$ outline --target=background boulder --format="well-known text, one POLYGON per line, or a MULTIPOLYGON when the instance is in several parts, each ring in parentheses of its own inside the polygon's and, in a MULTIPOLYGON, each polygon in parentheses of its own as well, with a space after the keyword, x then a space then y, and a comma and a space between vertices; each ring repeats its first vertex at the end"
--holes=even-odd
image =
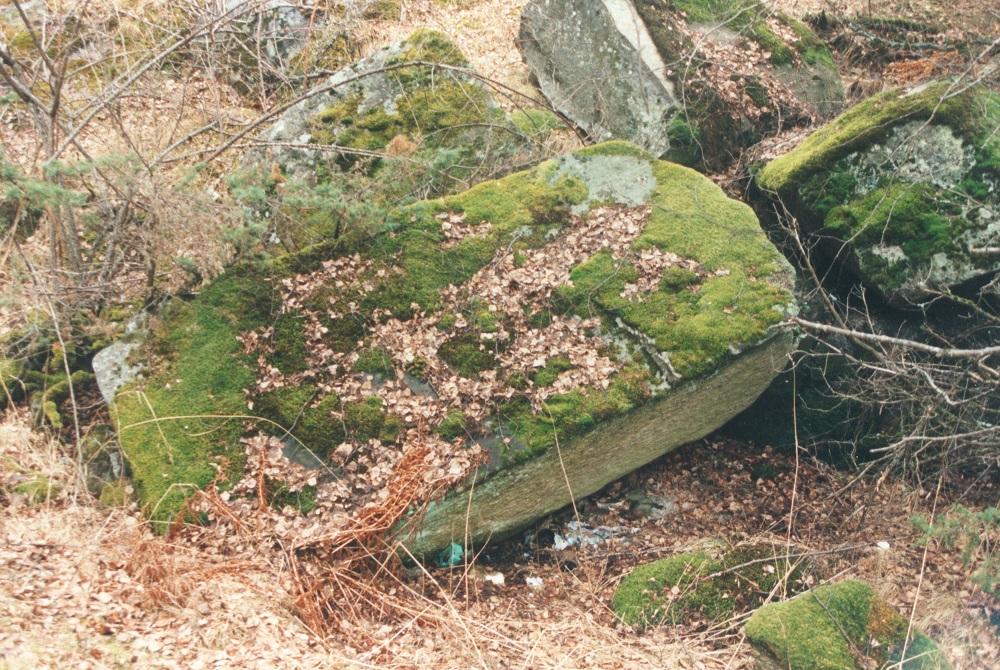
POLYGON ((701 0, 606 0, 598 3, 573 0, 533 0, 524 8, 519 43, 526 62, 552 105, 597 139, 617 138, 631 140, 660 157, 708 169, 722 169, 738 155, 740 150, 785 127, 803 123, 837 112, 843 99, 842 86, 830 52, 808 26, 752 0, 726 4, 701 0))
POLYGON ((893 89, 863 101, 808 137, 796 149, 766 165, 756 178, 760 187, 775 194, 800 220, 804 229, 827 241, 826 247, 832 257, 845 261, 862 283, 896 304, 904 304, 924 299, 932 292, 945 290, 1000 270, 1000 256, 995 245, 1000 236, 1000 186, 996 172, 1000 161, 1000 95, 984 87, 961 85, 942 80, 912 89, 893 89))
POLYGON ((245 169, 231 179, 254 214, 266 219, 278 239, 290 251, 337 236, 344 226, 356 220, 377 218, 397 205, 459 191, 550 155, 545 140, 564 124, 549 111, 529 107, 508 115, 496 102, 491 89, 473 74, 463 53, 441 32, 421 28, 401 42, 386 47, 326 78, 312 90, 319 91, 287 109, 260 137, 262 149, 249 155, 245 169))

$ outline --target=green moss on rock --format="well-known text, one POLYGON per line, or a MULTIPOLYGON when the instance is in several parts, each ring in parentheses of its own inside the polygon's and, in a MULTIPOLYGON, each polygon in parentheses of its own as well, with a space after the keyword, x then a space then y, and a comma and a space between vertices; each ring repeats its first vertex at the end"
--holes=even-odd
POLYGON ((964 94, 947 96, 952 86, 949 82, 934 82, 917 91, 895 89, 878 94, 854 106, 812 134, 791 152, 767 164, 757 177, 758 184, 763 188, 780 193, 816 171, 827 167, 863 145, 883 139, 894 126, 910 121, 926 121, 933 118, 934 122, 954 127, 962 133, 978 137, 988 130, 975 117, 976 102, 981 106, 997 95, 975 87, 964 94))
POLYGON ((573 368, 573 365, 567 357, 560 356, 548 360, 545 365, 534 374, 533 379, 534 386, 543 388, 550 386, 557 380, 560 374, 573 368))
POLYGON ((13 493, 23 496, 29 504, 36 505, 42 504, 47 502, 58 495, 60 491, 60 487, 49 478, 42 474, 39 473, 31 475, 12 486, 13 493))
POLYGON ((525 108, 513 112, 510 117, 510 121, 517 130, 536 140, 545 139, 552 131, 566 128, 565 123, 555 114, 547 109, 525 108))
POLYGON ((345 423, 338 416, 341 410, 341 403, 335 394, 322 395, 315 385, 306 384, 280 388, 262 395, 256 400, 255 411, 274 423, 262 427, 280 436, 288 432, 319 457, 323 457, 346 437, 345 423))
POLYGON ((343 419, 347 434, 357 441, 366 441, 372 439, 378 439, 382 433, 386 418, 386 414, 383 408, 382 400, 374 395, 359 402, 355 402, 344 404, 343 419))
POLYGON ((485 345, 476 332, 468 332, 452 338, 442 344, 438 351, 439 356, 460 375, 467 378, 475 378, 480 373, 495 367, 497 362, 495 352, 485 345))
POLYGON ((766 605, 755 612, 746 624, 746 635, 757 650, 778 667, 800 670, 855 670, 866 666, 856 656, 856 652, 875 661, 882 667, 889 662, 905 670, 942 669, 950 667, 943 655, 929 638, 916 630, 903 651, 908 626, 906 618, 875 594, 871 587, 860 581, 849 580, 816 588, 787 601, 766 605))
POLYGON ((394 368, 391 356, 381 348, 373 347, 361 351, 354 366, 355 371, 362 372, 373 375, 378 375, 387 376, 391 374, 394 368))
POLYGON ((653 170, 658 184, 652 217, 635 244, 637 249, 656 247, 699 262, 709 274, 698 286, 698 290, 675 290, 669 278, 664 286, 644 301, 630 301, 620 296, 625 284, 635 280, 635 270, 617 263, 606 253, 598 254, 572 271, 573 285, 562 290, 561 295, 578 312, 585 315, 595 303, 654 340, 659 351, 669 352, 671 366, 682 377, 705 373, 727 357, 732 343, 746 337, 751 340, 761 337, 784 316, 780 308, 784 289, 768 279, 787 273, 787 262, 769 245, 760 245, 758 220, 749 207, 725 197, 721 189, 692 170, 667 163, 658 163, 653 170), (706 225, 708 216, 713 219, 712 225, 706 225))
POLYGON ((955 285, 996 268, 996 264, 971 252, 972 247, 989 245, 998 201, 996 175, 1000 159, 1000 144, 994 130, 1000 122, 1000 95, 980 86, 958 88, 950 81, 939 81, 911 90, 891 90, 863 101, 808 137, 795 150, 767 164, 757 175, 757 184, 783 201, 808 229, 847 245, 849 253, 842 255, 863 281, 894 302, 903 302, 923 296, 928 285, 938 288, 955 285))
POLYGON ((849 240, 862 251, 866 276, 884 291, 897 289, 903 286, 914 268, 929 265, 936 254, 962 253, 958 244, 961 234, 968 225, 962 214, 962 208, 948 192, 928 184, 909 184, 896 182, 877 188, 863 196, 831 210, 825 221, 827 229, 842 239, 849 240), (899 246, 904 255, 898 259, 877 254, 869 249, 881 245, 899 246))
POLYGON ((100 490, 99 500, 102 505, 109 508, 116 507, 121 507, 129 505, 131 501, 130 483, 124 479, 120 479, 115 481, 104 484, 100 490))
MULTIPOLYGON (((384 64, 392 70, 385 75, 388 91, 377 88, 370 90, 360 84, 311 117, 309 128, 314 142, 370 151, 385 150, 395 138, 403 137, 416 149, 419 143, 426 148, 461 147, 489 122, 501 122, 503 114, 493 104, 487 91, 478 83, 436 68, 434 64, 463 67, 469 65, 459 49, 441 32, 423 29, 413 33, 384 64), (408 63, 418 63, 410 67, 399 67, 408 63)), ((359 160, 358 154, 343 154, 339 160, 347 168, 359 160)), ((382 164, 377 162, 372 166, 376 168, 382 164)))
POLYGON ((189 303, 175 302, 167 309, 153 338, 160 360, 148 379, 131 384, 118 393, 113 411, 122 448, 133 469, 136 493, 151 519, 162 524, 173 519, 191 493, 221 476, 224 481, 240 473, 243 458, 239 438, 243 433, 243 416, 248 414, 244 389, 251 387, 255 376, 236 336, 264 322, 272 308, 275 297, 272 285, 250 268, 231 270, 205 290, 197 299, 189 303))
MULTIPOLYGON (((386 319, 441 315, 427 327, 450 330, 431 362, 416 354, 405 370, 424 382, 445 364, 469 379, 496 368, 510 325, 474 295, 443 310, 447 296, 504 253, 526 253, 549 244, 595 206, 650 207, 650 214, 629 253, 653 248, 675 254, 694 269, 672 268, 652 290, 631 300, 620 297, 624 284, 637 270, 601 252, 577 266, 536 324, 544 328, 553 313, 565 318, 596 316, 592 336, 608 336, 605 355, 623 358, 606 386, 581 388, 548 396, 540 408, 520 397, 484 422, 508 438, 493 464, 496 468, 524 462, 637 409, 673 385, 706 376, 726 365, 743 349, 767 340, 791 300, 789 266, 765 237, 750 209, 727 198, 719 188, 692 170, 654 160, 633 145, 611 141, 454 195, 393 210, 381 231, 308 248, 293 256, 228 272, 190 303, 177 303, 166 312, 148 347, 159 355, 148 378, 120 392, 115 408, 123 448, 133 467, 139 501, 158 523, 172 520, 191 492, 217 479, 223 483, 241 475, 243 450, 239 441, 246 428, 293 436, 321 457, 342 441, 394 443, 409 425, 386 411, 375 380, 370 397, 337 397, 324 383, 326 367, 257 392, 257 357, 287 375, 303 374, 307 361, 301 311, 282 311, 276 286, 289 275, 313 272, 330 259, 357 254, 364 269, 354 281, 318 283, 301 304, 326 328, 322 343, 337 353, 360 352, 352 368, 335 373, 395 376, 396 364, 371 339, 386 319), (237 337, 251 330, 260 335, 264 348, 247 355, 237 337), (448 236, 444 220, 461 221, 468 234, 448 236), (670 362, 671 375, 649 361, 648 349, 670 362)), ((526 378, 517 387, 525 392, 552 384, 570 363, 552 355, 529 385, 526 378)), ((470 427, 458 408, 437 429, 446 440, 461 437, 470 427)))
POLYGON ((436 427, 435 432, 443 439, 450 441, 454 440, 460 437, 464 437, 468 433, 467 419, 463 411, 455 409, 449 412, 443 421, 436 427))
POLYGON ((642 628, 665 623, 717 622, 761 606, 784 581, 791 593, 799 590, 804 569, 795 559, 786 563, 780 548, 762 545, 751 545, 726 551, 706 550, 679 554, 637 567, 621 581, 612 599, 612 609, 624 623, 642 628))

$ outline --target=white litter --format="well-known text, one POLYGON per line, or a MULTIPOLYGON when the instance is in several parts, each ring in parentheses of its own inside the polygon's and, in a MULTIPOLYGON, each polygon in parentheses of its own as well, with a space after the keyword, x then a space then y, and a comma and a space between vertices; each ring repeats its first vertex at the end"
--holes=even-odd
POLYGON ((503 573, 497 572, 498 573, 487 574, 484 576, 484 580, 496 586, 504 586, 505 580, 503 573))

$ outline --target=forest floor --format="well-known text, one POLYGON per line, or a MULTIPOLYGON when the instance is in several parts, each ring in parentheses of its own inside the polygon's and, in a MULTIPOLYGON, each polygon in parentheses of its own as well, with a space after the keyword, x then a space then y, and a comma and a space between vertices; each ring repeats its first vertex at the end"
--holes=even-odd
POLYGON ((582 502, 576 509, 557 515, 531 533, 454 568, 394 568, 374 580, 364 605, 340 612, 336 633, 327 637, 310 630, 298 615, 292 593, 293 574, 245 552, 235 557, 152 534, 135 508, 105 508, 75 483, 76 467, 62 446, 32 429, 25 413, 8 413, 0 427, 0 458, 6 473, 42 470, 54 485, 49 498, 39 505, 13 495, 0 526, 0 660, 10 669, 47 667, 252 668, 743 668, 752 665, 751 651, 740 633, 741 618, 712 626, 662 627, 640 634, 617 622, 607 605, 618 581, 635 565, 716 539, 729 543, 768 540, 807 554, 825 577, 862 577, 939 642, 957 670, 997 667, 1000 662, 1000 637, 990 623, 990 602, 970 583, 958 549, 923 543, 911 517, 943 510, 959 497, 972 506, 997 496, 988 486, 970 499, 969 482, 925 490, 871 480, 854 481, 850 473, 720 437, 689 444, 582 502), (561 547, 554 537, 572 538, 577 522, 583 546, 561 547), (657 501, 652 515, 634 511, 638 499, 657 501))

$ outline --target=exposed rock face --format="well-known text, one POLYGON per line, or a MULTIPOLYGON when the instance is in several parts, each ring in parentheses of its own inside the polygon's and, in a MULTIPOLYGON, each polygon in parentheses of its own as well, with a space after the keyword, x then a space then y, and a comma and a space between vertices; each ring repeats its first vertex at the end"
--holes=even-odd
POLYGON ((545 0, 528 4, 523 12, 519 46, 542 90, 556 109, 568 116, 597 139, 627 138, 658 156, 670 150, 670 140, 664 130, 677 113, 681 104, 666 73, 666 67, 640 17, 628 0, 609 0, 605 2, 573 2, 545 0))
POLYGON ((315 471, 310 521, 336 523, 323 510, 354 511, 383 500, 403 468, 417 471, 423 497, 439 499, 396 530, 413 552, 427 554, 467 537, 477 543, 502 537, 719 426, 749 404, 771 381, 794 343, 790 335, 774 328, 793 305, 791 268, 766 238, 751 210, 690 169, 656 160, 633 145, 613 142, 591 147, 459 194, 398 209, 380 233, 364 231, 274 262, 231 270, 191 303, 172 306, 149 350, 162 353, 149 379, 125 388, 116 400, 123 448, 131 460, 139 497, 158 521, 171 518, 192 491, 219 477, 214 466, 239 479, 242 429, 237 423, 189 417, 257 415, 250 444, 267 446, 284 439, 283 458, 315 471), (185 417, 183 421, 150 422, 151 415, 185 417))
POLYGON ((780 668, 794 668, 798 670, 861 670, 872 662, 878 667, 894 666, 915 670, 944 670, 950 666, 934 642, 921 632, 914 630, 907 645, 908 620, 875 593, 871 587, 861 581, 849 580, 815 588, 787 601, 769 604, 756 611, 746 624, 746 635, 758 653, 758 667, 768 670, 780 668))
POLYGON ((597 139, 619 138, 631 140, 658 156, 691 165, 721 168, 742 149, 784 126, 837 112, 844 95, 830 52, 807 26, 786 16, 773 13, 756 0, 724 4, 699 0, 604 0, 595 3, 578 0, 533 0, 523 10, 520 40, 522 53, 543 91, 555 107, 597 139))
POLYGON ((1000 138, 995 131, 1000 123, 1000 95, 981 87, 960 88, 938 81, 916 89, 890 91, 865 100, 807 138, 797 149, 767 165, 758 175, 758 185, 782 198, 809 230, 838 241, 836 253, 847 260, 862 282, 898 304, 922 300, 935 290, 944 290, 1000 269, 1000 254, 994 252, 1000 237, 1000 138))
POLYGON ((261 4, 255 11, 247 12, 240 6, 246 4, 241 0, 224 0, 221 9, 224 15, 229 14, 238 15, 233 24, 233 29, 241 41, 241 45, 231 45, 234 50, 246 49, 253 54, 258 53, 257 45, 260 47, 260 55, 272 67, 281 70, 286 68, 290 60, 301 49, 309 34, 309 21, 299 10, 295 3, 282 0, 269 0, 261 4))
POLYGON ((103 399, 110 405, 121 387, 134 380, 141 371, 141 367, 130 363, 129 358, 133 350, 137 348, 142 338, 142 332, 148 317, 145 313, 141 313, 128 323, 123 337, 94 354, 92 364, 96 382, 103 399))

